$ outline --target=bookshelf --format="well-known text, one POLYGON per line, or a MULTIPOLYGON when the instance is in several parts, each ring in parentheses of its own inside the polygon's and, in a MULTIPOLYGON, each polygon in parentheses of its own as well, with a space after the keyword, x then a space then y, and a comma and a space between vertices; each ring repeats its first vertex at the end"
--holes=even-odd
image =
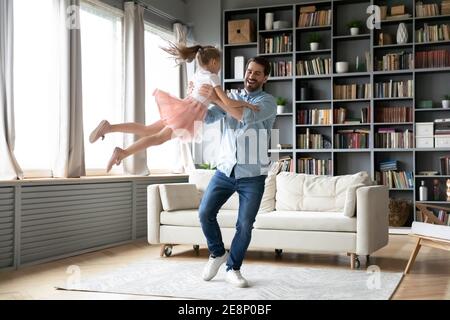
MULTIPOLYGON (((380 171, 380 164, 396 159, 399 173, 412 178, 412 183, 389 187, 390 198, 409 200, 412 205, 406 228, 416 219, 414 207, 419 200, 418 188, 424 179, 429 190, 429 201, 445 204, 445 182, 450 176, 440 173, 440 158, 450 156, 450 148, 430 148, 416 147, 416 123, 433 122, 437 119, 450 118, 450 109, 441 108, 441 96, 450 93, 450 64, 433 64, 426 60, 427 55, 435 55, 434 63, 446 55, 443 51, 450 52, 450 38, 436 38, 436 29, 443 25, 450 25, 450 13, 431 16, 418 16, 416 12, 418 0, 313 0, 297 1, 288 4, 228 10, 224 11, 223 45, 224 53, 224 88, 229 89, 243 88, 242 80, 232 80, 234 56, 241 55, 246 59, 261 54, 273 62, 291 61, 293 73, 287 76, 270 77, 264 89, 273 95, 287 98, 289 107, 286 114, 278 115, 274 128, 279 130, 279 139, 282 144, 290 144, 293 148, 269 151, 278 153, 280 157, 289 156, 293 159, 294 172, 299 172, 309 163, 330 164, 324 172, 331 175, 351 174, 360 171, 368 171, 374 181, 380 171), (228 44, 228 21, 251 18, 256 24, 256 41, 248 44, 228 44), (314 5, 317 12, 329 10, 331 23, 312 24, 300 16, 300 8, 314 5), (367 29, 366 24, 367 15, 366 10, 369 5, 387 6, 387 16, 380 21, 380 29, 367 29), (292 45, 284 52, 266 53, 266 38, 281 36, 289 36, 292 45), (276 20, 290 21, 290 27, 279 30, 265 30, 265 16, 266 12, 273 12, 276 20), (404 23, 408 34, 408 42, 396 43, 396 34, 400 23, 404 23), (433 179, 438 179, 442 188, 442 199, 434 200, 431 192, 433 179), (347 23, 355 19, 363 22, 358 35, 350 35, 347 23), (311 51, 308 40, 312 33, 321 36, 319 50, 311 51), (390 8, 404 4, 405 15, 390 18, 390 8), (335 67, 338 61, 349 62, 348 72, 338 73, 335 67), (304 141, 307 134, 323 144, 321 148, 316 144, 305 145, 304 141), (327 59, 331 59, 331 69, 319 65, 327 59), (320 62, 315 71, 310 62, 315 59, 320 62), (432 41, 424 42, 424 32, 428 32, 432 41), (421 107, 422 101, 430 101, 433 106, 421 107), (322 114, 321 121, 312 120, 318 113, 322 114), (425 171, 436 171, 436 175, 424 175, 425 171), (299 72, 297 65, 303 62, 303 70, 299 72), (309 67, 314 71, 304 72, 309 67), (384 44, 380 43, 382 33, 384 44)), ((440 10, 443 0, 422 0, 423 5, 437 4, 440 10)))

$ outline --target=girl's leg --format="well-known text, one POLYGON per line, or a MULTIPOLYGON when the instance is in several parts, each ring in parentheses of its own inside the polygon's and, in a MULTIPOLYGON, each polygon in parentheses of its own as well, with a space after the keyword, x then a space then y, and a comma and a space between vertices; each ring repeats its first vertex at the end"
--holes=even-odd
POLYGON ((100 138, 104 139, 104 136, 109 133, 116 132, 128 133, 135 134, 142 137, 155 134, 161 131, 165 126, 162 120, 157 121, 150 125, 146 126, 142 124, 138 123, 126 123, 111 125, 107 120, 103 120, 92 132, 89 138, 89 142, 93 143, 100 138))
POLYGON ((142 137, 156 134, 160 132, 165 126, 162 120, 159 120, 148 126, 138 123, 126 123, 111 125, 109 127, 105 133, 109 133, 118 132, 135 134, 142 137))
POLYGON ((165 127, 156 134, 149 136, 143 137, 126 149, 124 150, 120 148, 116 147, 110 160, 107 167, 107 172, 109 172, 114 164, 119 165, 123 159, 129 156, 145 149, 151 146, 159 145, 163 143, 172 139, 173 137, 173 131, 170 127, 165 127))

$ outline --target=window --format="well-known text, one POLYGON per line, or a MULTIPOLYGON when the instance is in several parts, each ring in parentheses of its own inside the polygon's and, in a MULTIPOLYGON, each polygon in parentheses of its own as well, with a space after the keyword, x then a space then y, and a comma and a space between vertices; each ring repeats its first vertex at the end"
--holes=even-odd
MULTIPOLYGON (((161 47, 166 47, 169 41, 175 42, 175 40, 172 34, 155 28, 146 24, 145 39, 145 60, 146 92, 146 124, 148 125, 160 119, 159 112, 153 96, 153 91, 157 88, 178 97, 180 96, 180 70, 171 56, 162 50, 161 47)), ((163 144, 163 145, 151 147, 147 149, 148 168, 154 173, 159 172, 171 172, 177 166, 179 159, 179 143, 178 139, 174 139, 163 144)))
MULTIPOLYGON (((89 133, 97 126, 101 120, 105 119, 112 123, 123 123, 124 94, 123 77, 123 53, 122 24, 123 14, 115 10, 82 1, 80 16, 83 75, 83 116, 85 151, 85 157, 87 174, 104 173, 115 146, 123 147, 123 133, 109 134, 104 141, 99 140, 94 144, 89 143, 89 133)), ((122 173, 122 166, 113 166, 113 172, 122 173)))
POLYGON ((55 136, 57 121, 54 117, 57 113, 58 96, 54 89, 57 83, 57 70, 54 62, 57 58, 55 27, 53 23, 54 19, 53 0, 30 1, 26 0, 14 0, 14 101, 15 123, 15 153, 17 160, 24 171, 26 177, 40 176, 45 177, 50 177, 52 164, 55 158, 56 142, 55 136))

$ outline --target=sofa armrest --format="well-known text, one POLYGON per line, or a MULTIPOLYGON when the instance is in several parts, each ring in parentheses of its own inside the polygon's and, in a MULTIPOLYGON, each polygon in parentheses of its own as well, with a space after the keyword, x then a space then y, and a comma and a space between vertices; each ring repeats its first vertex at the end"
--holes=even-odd
POLYGON ((385 186, 370 186, 357 189, 357 233, 356 254, 361 255, 368 255, 383 247, 388 244, 389 232, 388 220, 389 208, 388 209, 389 199, 388 188, 385 186))
POLYGON ((148 234, 147 236, 149 244, 160 244, 160 215, 163 210, 161 200, 159 188, 159 184, 156 184, 147 186, 147 228, 148 234))

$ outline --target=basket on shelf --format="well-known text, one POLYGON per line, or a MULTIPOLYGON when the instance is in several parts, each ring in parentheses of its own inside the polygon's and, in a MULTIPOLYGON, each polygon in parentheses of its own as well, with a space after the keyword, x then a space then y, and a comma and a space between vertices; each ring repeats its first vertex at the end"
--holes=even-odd
POLYGON ((389 206, 389 225, 392 227, 400 227, 404 226, 407 221, 411 211, 412 205, 410 201, 401 199, 390 199, 389 206))

